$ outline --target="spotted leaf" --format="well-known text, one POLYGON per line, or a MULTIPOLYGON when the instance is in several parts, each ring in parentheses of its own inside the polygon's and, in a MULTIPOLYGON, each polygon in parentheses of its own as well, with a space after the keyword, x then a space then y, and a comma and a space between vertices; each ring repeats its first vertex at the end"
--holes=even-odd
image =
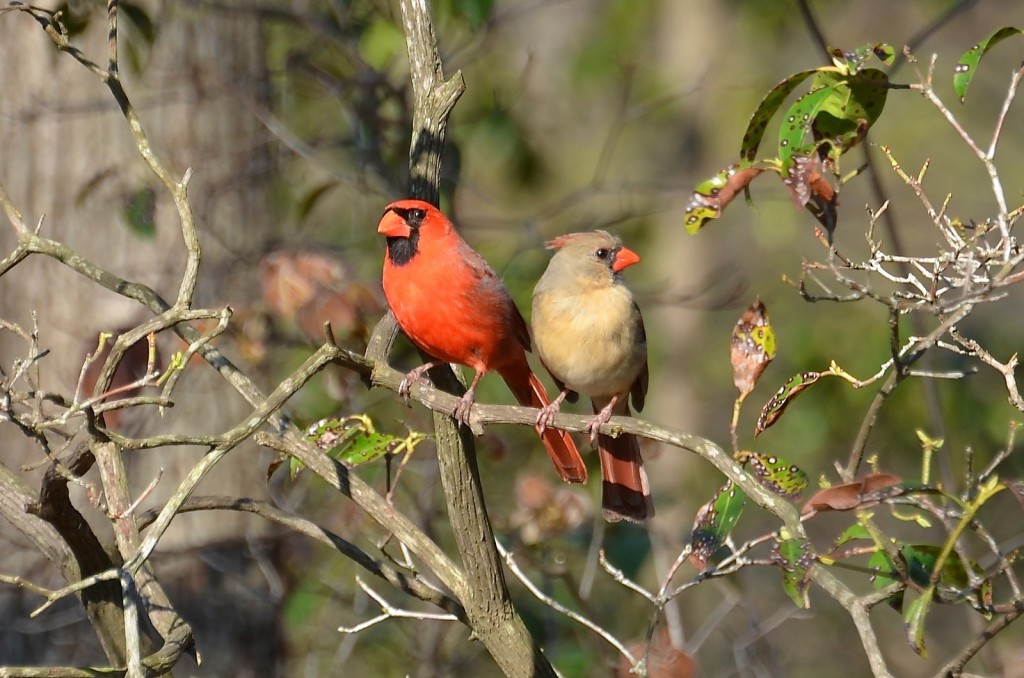
POLYGON ((755 427, 755 437, 774 424, 795 397, 805 390, 818 380, 822 374, 818 372, 808 371, 796 375, 789 379, 764 406, 755 427))
POLYGON ((816 143, 808 139, 811 127, 821 108, 835 92, 835 85, 823 85, 815 87, 800 97, 791 105, 779 130, 778 147, 778 156, 781 162, 781 170, 784 177, 788 175, 797 158, 807 157, 815 152, 816 143))
POLYGON ((744 454, 746 460, 750 464, 761 484, 773 492, 784 497, 798 498, 800 494, 809 484, 808 476, 803 470, 787 461, 776 456, 755 452, 748 452, 744 454))
POLYGON ((867 131, 879 118, 886 102, 888 90, 888 75, 879 69, 868 68, 851 75, 843 75, 824 70, 815 76, 812 86, 831 88, 831 94, 822 103, 811 128, 817 141, 827 140, 834 149, 833 159, 861 141, 867 131))
POLYGON ((734 328, 731 343, 731 361, 733 369, 734 383, 743 397, 751 392, 765 369, 774 358, 776 353, 776 340, 774 331, 770 323, 765 306, 760 300, 756 300, 744 313, 734 328))
POLYGON ((723 544, 734 528, 744 508, 746 497, 742 490, 735 486, 730 480, 717 490, 711 499, 698 510, 694 522, 691 540, 692 549, 690 559, 701 571, 706 567, 708 561, 723 544))
POLYGON ((881 43, 865 45, 851 50, 844 50, 836 48, 829 50, 834 64, 845 73, 852 74, 859 72, 862 66, 873 56, 889 66, 894 62, 895 50, 891 45, 881 43))
POLYGON ((1003 27, 995 32, 963 54, 955 67, 953 81, 955 91, 962 103, 965 99, 967 88, 973 78, 982 57, 993 47, 1004 39, 1022 33, 1021 29, 1013 27, 1003 27))
POLYGON ((766 94, 751 117, 741 143, 740 157, 753 162, 769 122, 792 92, 805 80, 818 72, 818 68, 795 73, 779 83, 766 94))
POLYGON ((696 187, 691 195, 684 212, 684 224, 689 233, 694 234, 703 227, 707 221, 718 218, 726 207, 740 191, 744 190, 755 177, 766 168, 743 163, 729 166, 713 177, 703 182, 696 187))
POLYGON ((403 449, 411 450, 423 439, 423 435, 413 431, 405 439, 376 431, 370 418, 365 415, 353 415, 344 419, 328 418, 320 420, 307 429, 306 437, 315 443, 329 455, 348 465, 355 465, 368 463, 403 449))
POLYGON ((306 431, 306 438, 317 445, 320 449, 330 454, 337 449, 347 446, 354 437, 364 430, 364 425, 360 419, 351 417, 340 419, 331 417, 322 419, 309 426, 306 431))
POLYGON ((773 555, 782 572, 784 589, 798 607, 805 609, 810 607, 807 593, 809 586, 809 575, 808 571, 815 559, 809 542, 805 539, 792 538, 784 539, 776 537, 773 555))
POLYGON ((404 441, 389 435, 375 432, 364 432, 352 439, 351 444, 337 455, 340 461, 346 464, 353 465, 368 463, 380 458, 387 454, 395 452, 399 449, 404 441))

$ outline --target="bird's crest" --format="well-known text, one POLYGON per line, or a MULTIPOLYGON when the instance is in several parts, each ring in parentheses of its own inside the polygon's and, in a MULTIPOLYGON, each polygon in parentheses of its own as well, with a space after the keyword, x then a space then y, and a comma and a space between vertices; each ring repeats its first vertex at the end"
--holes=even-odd
POLYGON ((591 238, 597 235, 607 238, 613 242, 618 242, 616 238, 606 231, 602 230, 595 230, 595 231, 571 233, 563 235, 546 242, 545 247, 548 249, 558 250, 583 238, 591 238))

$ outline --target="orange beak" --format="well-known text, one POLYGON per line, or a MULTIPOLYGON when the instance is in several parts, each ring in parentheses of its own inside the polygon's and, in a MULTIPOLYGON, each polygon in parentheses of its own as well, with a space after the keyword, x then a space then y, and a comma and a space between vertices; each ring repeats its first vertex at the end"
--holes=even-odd
POLYGON ((411 233, 411 228, 406 222, 404 218, 394 210, 388 209, 381 219, 378 226, 378 232, 388 237, 395 237, 408 238, 411 233))
POLYGON ((637 263, 640 261, 640 257, 633 251, 625 247, 621 247, 618 251, 612 266, 613 271, 617 273, 632 265, 637 263))

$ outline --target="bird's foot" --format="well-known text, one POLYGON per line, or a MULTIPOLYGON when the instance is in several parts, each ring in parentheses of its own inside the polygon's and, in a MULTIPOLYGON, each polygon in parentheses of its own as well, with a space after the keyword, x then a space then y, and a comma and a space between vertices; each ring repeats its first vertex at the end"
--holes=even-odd
POLYGON ((555 417, 558 413, 560 409, 560 402, 557 400, 541 408, 538 413, 536 420, 536 426, 539 434, 543 435, 546 428, 553 425, 555 417))
POLYGON ((555 400, 540 409, 536 420, 536 424, 539 434, 542 435, 547 427, 553 425, 555 417, 560 409, 560 405, 570 392, 568 389, 564 388, 555 399, 555 400))
POLYGON ((436 364, 434 363, 427 363, 414 369, 407 373, 400 383, 398 389, 398 394, 403 400, 406 406, 409 406, 410 394, 412 385, 424 378, 424 374, 436 364))
POLYGON ((586 425, 589 432, 592 446, 596 447, 600 426, 608 422, 611 418, 616 399, 614 398, 586 425))
POLYGON ((475 399, 475 389, 470 388, 462 397, 457 404, 453 412, 453 416, 458 423, 468 426, 469 419, 475 399))

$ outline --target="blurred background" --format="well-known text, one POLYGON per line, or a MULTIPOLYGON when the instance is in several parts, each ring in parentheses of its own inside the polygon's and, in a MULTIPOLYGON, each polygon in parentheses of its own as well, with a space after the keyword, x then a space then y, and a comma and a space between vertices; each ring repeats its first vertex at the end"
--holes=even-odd
MULTIPOLYGON (((682 214, 693 186, 736 160, 746 121, 769 88, 792 73, 828 63, 820 43, 848 49, 870 43, 911 44, 924 69, 936 54, 935 90, 982 145, 987 145, 1013 69, 1021 62, 1020 40, 1010 40, 987 56, 964 107, 955 100, 950 80, 958 55, 1001 26, 1024 25, 1024 5, 989 1, 888 0, 792 2, 633 0, 438 0, 430 3, 446 75, 461 69, 468 86, 449 123, 441 206, 501 275, 524 312, 548 258, 543 241, 567 232, 604 227, 643 257, 626 275, 643 311, 649 336, 651 379, 645 418, 728 445, 734 390, 728 355, 732 326, 756 296, 767 305, 780 350, 742 413, 739 445, 797 462, 815 482, 845 459, 874 392, 827 379, 754 443, 752 430, 759 408, 791 374, 838 364, 865 379, 890 357, 886 309, 874 304, 806 304, 793 287, 803 260, 824 258, 810 214, 794 208, 785 189, 769 175, 754 181, 752 206, 739 201, 695 237, 684 232, 682 214)), ((221 347, 268 391, 310 354, 328 319, 342 344, 359 349, 383 310, 379 281, 384 245, 375 228, 384 205, 405 193, 410 126, 407 56, 396 3, 371 0, 244 3, 195 1, 122 3, 122 76, 157 152, 179 176, 191 167, 190 193, 205 252, 196 305, 236 312, 221 347)), ((335 632, 380 612, 353 584, 357 568, 334 553, 248 516, 221 511, 180 516, 151 561, 184 616, 194 625, 203 662, 194 675, 491 675, 495 667, 459 624, 394 619, 353 636, 335 632)), ((116 274, 175 297, 185 255, 173 204, 139 159, 125 122, 103 85, 53 44, 26 15, 0 14, 0 179, 29 222, 116 274)), ((496 426, 478 440, 490 510, 499 536, 550 594, 579 608, 626 642, 643 640, 651 608, 594 566, 594 545, 603 542, 611 561, 643 585, 654 589, 689 536, 694 514, 723 479, 694 455, 657 445, 644 447, 658 514, 648 528, 603 524, 594 508, 600 485, 560 489, 532 431, 496 426), (557 489, 572 514, 552 528, 535 515, 557 489)), ((702 676, 868 675, 867 661, 846 613, 817 589, 809 611, 794 608, 774 568, 750 568, 683 593, 670 613, 702 676)), ((938 465, 949 482, 961 475, 967 447, 981 466, 1006 445, 1012 409, 999 374, 983 370, 965 381, 907 382, 887 401, 868 446, 881 468, 910 479, 921 476, 917 428, 946 441, 938 465)), ((0 318, 38 331, 40 346, 52 351, 39 367, 43 387, 71 394, 99 331, 120 332, 148 316, 139 306, 88 283, 53 261, 36 256, 0 280, 0 318)), ((893 91, 869 141, 887 146, 911 175, 930 159, 925 191, 966 223, 995 214, 990 183, 981 165, 918 92, 893 91)), ((268 498, 366 546, 383 537, 348 502, 308 475, 266 477, 271 454, 253 446, 232 452, 199 491, 268 498)), ((26 615, 39 601, 20 588, 0 587, 0 664, 99 662, 103 659, 78 603, 70 600, 34 620, 26 615)), ((872 168, 841 191, 836 244, 851 259, 867 255, 866 211, 889 199, 896 230, 880 235, 886 246, 921 256, 934 252, 937 238, 920 203, 871 146, 872 168)), ((133 434, 225 431, 246 416, 248 406, 208 367, 196 362, 181 381, 173 411, 126 411, 114 425, 133 434)), ((288 405, 300 425, 328 416, 368 412, 383 431, 429 430, 429 416, 334 369, 323 373, 288 405)), ((928 626, 932 657, 920 659, 905 644, 901 616, 886 608, 871 615, 895 674, 913 676, 933 671, 982 627, 976 613, 959 608, 935 610, 928 626)), ((566 676, 611 675, 619 659, 607 644, 544 607, 513 582, 517 606, 566 676)), ((430 444, 418 448, 400 483, 395 502, 443 544, 451 545, 430 444)), ((1004 359, 1019 349, 1024 313, 1013 298, 977 310, 962 328, 1004 359)), ((140 452, 128 460, 136 494, 165 470, 145 508, 159 507, 203 450, 140 452)), ((105 61, 105 4, 80 1, 62 5, 72 40, 97 62, 105 61)), ((1024 173, 1019 103, 1010 112, 997 158, 1011 208, 1020 204, 1024 173)), ((12 530, 0 525, 0 570, 57 586, 57 578, 12 530)), ((1010 629, 978 665, 996 675, 1021 675, 1021 629, 1010 629)), ((0 462, 11 468, 39 463, 39 451, 5 427, 0 462)), ((736 534, 743 540, 775 528, 772 520, 749 507, 736 534)), ((843 529, 844 517, 813 522, 810 535, 823 549, 843 529)), ((7 368, 28 349, 12 332, 0 332, 0 364, 7 368)), ((512 402, 500 379, 481 383, 480 402, 512 402)), ((392 357, 400 370, 417 365, 416 353, 401 339, 392 357)), ((382 489, 385 471, 379 461, 359 473, 382 489)), ((916 72, 902 59, 891 80, 916 83, 916 72)), ((951 370, 967 364, 940 354, 931 367, 951 370)), ((173 338, 160 337, 164 356, 183 349, 173 338)), ((3 253, 16 242, 6 226, 0 232, 3 253)), ((859 150, 847 157, 846 173, 867 157, 859 150)), ((38 488, 39 468, 21 474, 38 488)), ((1019 459, 1004 474, 1021 476, 1019 459)), ((395 605, 412 603, 384 590, 395 605)))

